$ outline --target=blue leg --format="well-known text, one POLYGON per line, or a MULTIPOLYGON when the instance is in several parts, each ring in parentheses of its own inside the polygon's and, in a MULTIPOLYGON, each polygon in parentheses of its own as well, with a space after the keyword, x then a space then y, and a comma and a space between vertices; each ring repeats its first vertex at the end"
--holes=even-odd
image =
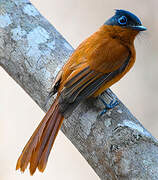
POLYGON ((119 103, 116 99, 114 100, 115 99, 111 100, 112 101, 108 104, 106 103, 103 98, 99 97, 99 98, 104 105, 105 106, 104 110, 100 113, 101 116, 108 111, 108 110, 113 108, 119 104, 119 103))

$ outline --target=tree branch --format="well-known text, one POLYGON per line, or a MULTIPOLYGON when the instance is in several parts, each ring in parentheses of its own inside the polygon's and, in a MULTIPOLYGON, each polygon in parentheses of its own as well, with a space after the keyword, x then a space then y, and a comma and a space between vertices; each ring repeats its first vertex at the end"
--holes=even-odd
MULTIPOLYGON (((158 144, 154 137, 150 134, 128 110, 121 102, 117 107, 109 111, 101 117, 97 115, 103 109, 103 105, 98 100, 90 99, 81 104, 69 118, 64 121, 62 128, 63 133, 66 135, 92 167, 102 180, 113 180, 117 179, 122 180, 126 179, 158 180, 158 144)), ((47 108, 43 107, 54 77, 73 51, 73 49, 68 43, 45 18, 41 16, 39 12, 32 6, 28 0, 0 0, 0 64, 17 83, 24 89, 45 112, 49 107, 52 102, 52 99, 47 108)), ((109 101, 110 97, 105 94, 101 95, 109 101)), ((116 96, 109 90, 108 90, 111 96, 116 96)))

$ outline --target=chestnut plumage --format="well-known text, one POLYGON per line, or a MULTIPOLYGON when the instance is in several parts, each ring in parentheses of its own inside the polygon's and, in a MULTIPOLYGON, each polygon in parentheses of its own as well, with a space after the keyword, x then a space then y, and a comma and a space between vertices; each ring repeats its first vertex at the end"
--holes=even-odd
POLYGON ((37 128, 25 147, 20 156, 17 163, 16 169, 19 169, 24 172, 30 162, 30 174, 33 175, 37 167, 42 173, 46 166, 49 154, 61 125, 64 118, 70 115, 80 102, 90 97, 97 97, 105 90, 118 81, 131 69, 135 61, 135 55, 134 40, 138 33, 147 29, 142 24, 138 17, 128 11, 122 10, 116 10, 115 15, 103 24, 98 31, 82 42, 67 61, 58 74, 52 88, 50 95, 57 93, 57 96, 54 102, 37 128))

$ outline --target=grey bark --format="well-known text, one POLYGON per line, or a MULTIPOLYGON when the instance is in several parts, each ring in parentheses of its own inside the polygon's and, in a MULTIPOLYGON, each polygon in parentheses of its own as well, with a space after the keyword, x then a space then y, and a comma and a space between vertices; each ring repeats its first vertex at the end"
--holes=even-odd
MULTIPOLYGON (((99 100, 90 99, 79 105, 79 106, 68 119, 64 120, 62 131, 70 140, 87 161, 102 180, 125 180, 158 180, 158 145, 157 141, 139 122, 121 102, 117 107, 109 111, 101 117, 98 115, 103 108, 103 106, 99 100)), ((39 12, 32 6, 28 0, 0 0, 0 64, 17 83, 27 92, 42 109, 46 112, 53 100, 52 98, 46 108, 44 104, 51 86, 53 80, 58 71, 71 54, 73 52, 73 48, 69 44, 45 18, 41 16, 39 12)), ((110 98, 105 92, 102 96, 109 102, 110 98)), ((110 95, 114 97, 116 96, 109 90, 110 95)))

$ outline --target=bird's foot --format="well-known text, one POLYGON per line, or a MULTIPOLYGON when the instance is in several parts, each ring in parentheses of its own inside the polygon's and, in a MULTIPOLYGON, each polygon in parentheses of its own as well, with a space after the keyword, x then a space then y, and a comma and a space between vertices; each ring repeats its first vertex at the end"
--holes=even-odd
POLYGON ((104 105, 105 106, 104 110, 100 113, 100 117, 101 116, 105 113, 110 109, 112 109, 120 103, 115 99, 111 100, 111 101, 108 105, 104 100, 104 98, 103 100, 100 96, 99 98, 104 105))

